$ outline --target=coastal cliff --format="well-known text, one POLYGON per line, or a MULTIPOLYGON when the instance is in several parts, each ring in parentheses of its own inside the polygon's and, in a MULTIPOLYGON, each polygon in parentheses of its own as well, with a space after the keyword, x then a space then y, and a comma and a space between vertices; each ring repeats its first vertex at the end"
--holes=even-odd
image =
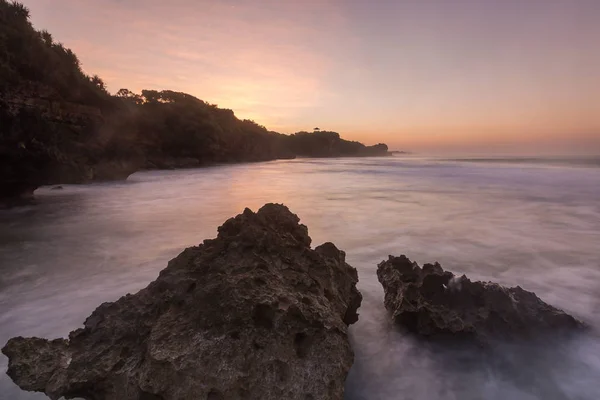
POLYGON ((219 163, 250 162, 294 158, 298 156, 314 157, 367 156, 387 155, 387 145, 366 146, 360 143, 344 140, 335 132, 301 132, 291 135, 273 132, 251 120, 239 120, 232 110, 220 108, 188 94, 167 90, 143 90, 140 95, 123 88, 111 96, 100 77, 85 74, 76 55, 54 39, 49 32, 35 30, 29 20, 29 10, 23 4, 0 0, 0 204, 10 205, 31 197, 38 186, 62 183, 83 183, 101 180, 124 179, 139 169, 163 169, 196 167, 219 163))
POLYGON ((101 79, 84 74, 77 57, 73 52, 54 40, 51 34, 45 31, 35 31, 29 20, 29 10, 23 4, 0 0, 0 205, 17 203, 30 197, 38 186, 57 183, 81 183, 95 180, 122 179, 138 169, 141 163, 131 142, 117 134, 120 127, 116 116, 120 113, 111 95, 107 92, 101 79))

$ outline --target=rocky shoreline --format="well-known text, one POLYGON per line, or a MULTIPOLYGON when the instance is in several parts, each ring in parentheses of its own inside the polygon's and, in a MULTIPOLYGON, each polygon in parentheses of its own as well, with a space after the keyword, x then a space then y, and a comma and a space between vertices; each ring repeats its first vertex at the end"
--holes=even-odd
POLYGON ((113 303, 101 304, 84 323, 84 327, 71 332, 68 339, 48 340, 36 338, 12 338, 3 350, 10 360, 8 374, 24 390, 45 392, 51 399, 80 397, 97 400, 180 399, 343 399, 345 378, 354 360, 347 334, 347 326, 357 321, 361 297, 356 287, 358 279, 356 270, 345 263, 345 254, 329 242, 311 250, 307 228, 285 206, 268 204, 255 213, 247 209, 221 226, 217 238, 186 250, 173 260, 148 287, 135 294, 126 296, 113 303))
POLYGON ((508 288, 492 282, 471 281, 465 275, 455 276, 452 272, 444 271, 439 264, 425 264, 422 268, 403 255, 399 257, 392 256, 378 265, 377 276, 384 289, 385 295, 384 304, 395 322, 409 331, 428 338, 458 338, 472 340, 480 344, 486 344, 490 339, 513 340, 523 340, 532 339, 542 334, 574 331, 584 328, 584 324, 566 313, 545 303, 534 294, 519 287, 508 288))
MULTIPOLYGON (((185 250, 168 264, 156 280, 137 293, 129 294, 114 302, 101 304, 85 321, 83 328, 72 331, 67 339, 12 338, 1 351, 9 358, 8 375, 24 390, 42 392, 54 400, 64 397, 94 400, 275 399, 343 399, 345 381, 353 362, 353 353, 348 337, 348 326, 357 322, 362 296, 356 287, 358 276, 356 269, 345 262, 345 253, 329 242, 312 249, 307 227, 284 205, 267 204, 255 213, 248 209, 219 227, 217 237, 185 250)), ((578 331, 585 326, 573 317, 543 302, 534 294, 519 288, 506 288, 493 283, 474 282, 443 270, 439 264, 426 264, 422 268, 405 257, 391 257, 379 264, 377 274, 385 293, 384 303, 394 321, 412 333, 429 339, 441 337, 483 343, 490 339, 521 340, 534 338, 538 335, 578 331)))

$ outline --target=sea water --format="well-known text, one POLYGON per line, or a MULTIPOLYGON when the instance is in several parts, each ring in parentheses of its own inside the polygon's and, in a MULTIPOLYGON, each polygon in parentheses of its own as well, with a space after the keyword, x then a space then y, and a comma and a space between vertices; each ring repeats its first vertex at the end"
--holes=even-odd
MULTIPOLYGON (((285 203, 308 227, 315 246, 329 240, 347 252, 347 262, 358 269, 363 301, 358 322, 349 329, 356 360, 346 382, 347 400, 383 400, 558 399, 600 400, 600 158, 553 158, 455 159, 391 157, 385 158, 307 159, 221 166, 190 170, 139 172, 123 182, 87 185, 64 185, 64 189, 38 188, 35 205, 0 211, 0 347, 12 336, 63 337, 78 326, 101 303, 144 288, 182 249, 216 236, 216 227, 248 206, 255 211, 266 202, 285 203), (404 254, 420 263, 439 261, 445 269, 480 280, 489 280, 534 291, 545 301, 565 310, 591 325, 591 331, 562 342, 500 345, 491 354, 449 344, 432 345, 407 335, 392 324, 383 305, 383 291, 376 277, 376 265, 390 255, 404 254)), ((45 395, 22 392, 5 374, 7 359, 0 355, 0 400, 44 400, 45 395)))

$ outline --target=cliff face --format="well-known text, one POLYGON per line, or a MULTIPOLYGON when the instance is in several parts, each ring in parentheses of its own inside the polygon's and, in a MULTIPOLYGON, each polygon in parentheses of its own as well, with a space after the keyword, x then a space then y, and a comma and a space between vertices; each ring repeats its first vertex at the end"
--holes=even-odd
POLYGON ((131 154, 111 155, 105 154, 105 146, 100 139, 102 132, 109 127, 100 109, 96 107, 70 102, 47 96, 43 97, 22 91, 0 94, 0 122, 2 134, 0 142, 0 176, 2 177, 0 197, 5 199, 4 203, 17 203, 21 200, 30 198, 33 192, 38 186, 59 183, 82 183, 98 180, 124 179, 140 167, 141 162, 131 154))
POLYGON ((13 114, 18 114, 21 110, 25 109, 36 112, 42 117, 46 119, 57 123, 78 126, 82 127, 88 125, 92 122, 98 123, 103 121, 102 111, 96 106, 92 106, 70 101, 62 100, 57 92, 50 87, 42 84, 37 84, 30 82, 23 82, 18 87, 11 90, 5 90, 2 95, 3 100, 9 112, 13 114))
POLYGON ((135 170, 135 152, 126 140, 117 139, 119 124, 113 121, 116 109, 114 100, 106 90, 100 78, 87 76, 81 69, 79 61, 74 53, 53 39, 51 34, 45 31, 37 31, 30 25, 28 8, 20 3, 0 0, 0 204, 12 204, 32 195, 34 189, 43 184, 85 182, 96 179, 124 178, 135 170))

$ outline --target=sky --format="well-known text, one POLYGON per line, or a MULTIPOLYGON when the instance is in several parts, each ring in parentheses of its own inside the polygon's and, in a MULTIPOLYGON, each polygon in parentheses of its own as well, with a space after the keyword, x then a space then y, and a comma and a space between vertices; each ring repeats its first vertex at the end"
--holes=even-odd
POLYGON ((238 117, 252 119, 272 130, 288 133, 316 128, 338 131, 343 137, 369 144, 384 142, 392 149, 429 153, 484 154, 600 154, 600 0, 156 0, 20 0, 30 8, 34 27, 47 30, 78 55, 86 72, 101 76, 112 93, 123 87, 138 92, 144 89, 168 89, 189 93, 208 102, 234 110, 238 117))

